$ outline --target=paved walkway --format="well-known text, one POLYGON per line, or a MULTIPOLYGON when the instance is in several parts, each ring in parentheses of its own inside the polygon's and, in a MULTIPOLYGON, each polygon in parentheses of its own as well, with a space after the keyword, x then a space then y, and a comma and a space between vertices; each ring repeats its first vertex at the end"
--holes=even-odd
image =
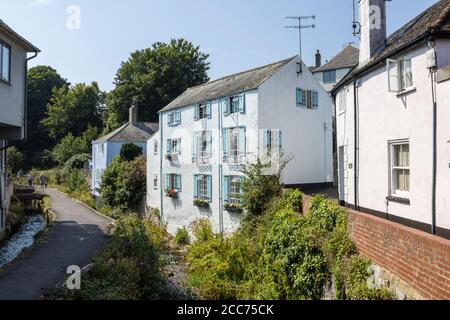
POLYGON ((106 244, 107 238, 106 231, 111 221, 95 213, 86 207, 73 201, 62 193, 48 189, 48 194, 52 199, 52 209, 57 215, 53 227, 43 243, 36 246, 31 253, 8 269, 0 274, 0 300, 34 300, 40 298, 44 289, 53 287, 65 279, 67 267, 73 265, 82 267, 90 263, 91 258, 106 244))

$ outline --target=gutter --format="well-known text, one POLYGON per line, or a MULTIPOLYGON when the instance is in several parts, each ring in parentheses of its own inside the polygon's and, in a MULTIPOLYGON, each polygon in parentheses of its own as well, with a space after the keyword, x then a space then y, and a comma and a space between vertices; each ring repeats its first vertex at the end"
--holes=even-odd
POLYGON ((20 141, 25 141, 27 140, 28 124, 27 126, 28 112, 28 62, 33 59, 37 57, 38 53, 38 51, 34 51, 34 55, 30 57, 25 60, 25 67, 24 65, 25 71, 24 100, 24 120, 23 118, 24 126, 24 138, 20 141))
MULTIPOLYGON (((432 138, 432 149, 433 147, 432 156, 432 206, 431 211, 432 217, 432 222, 431 233, 436 236, 437 232, 437 108, 436 79, 437 75, 436 68, 430 68, 431 81, 432 103, 432 119, 433 125, 432 138)), ((434 43, 434 39, 430 37, 429 47, 435 49, 434 43)))
POLYGON ((359 184, 358 168, 359 162, 358 164, 359 150, 359 120, 358 101, 357 94, 358 96, 357 84, 357 80, 356 75, 353 80, 354 112, 354 204, 355 210, 359 210, 358 200, 359 184))

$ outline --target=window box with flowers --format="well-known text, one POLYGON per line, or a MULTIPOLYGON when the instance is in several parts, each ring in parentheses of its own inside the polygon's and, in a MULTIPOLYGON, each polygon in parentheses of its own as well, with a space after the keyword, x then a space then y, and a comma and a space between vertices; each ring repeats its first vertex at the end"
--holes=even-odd
POLYGON ((225 210, 232 213, 242 213, 243 211, 243 209, 241 205, 240 204, 232 203, 225 203, 224 206, 225 210))
POLYGON ((207 200, 196 198, 198 199, 194 199, 193 204, 198 207, 201 208, 208 208, 210 205, 208 201, 207 200))
POLYGON ((166 189, 165 192, 167 197, 172 198, 178 198, 179 196, 179 194, 177 190, 173 189, 166 189))

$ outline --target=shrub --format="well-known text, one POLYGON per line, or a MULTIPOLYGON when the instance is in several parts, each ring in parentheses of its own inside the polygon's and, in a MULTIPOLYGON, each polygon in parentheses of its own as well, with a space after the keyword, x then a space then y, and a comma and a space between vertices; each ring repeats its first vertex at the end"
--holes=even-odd
POLYGON ((143 155, 143 148, 132 143, 130 143, 122 145, 120 152, 120 156, 122 160, 127 161, 131 161, 143 155))
POLYGON ((212 227, 208 219, 201 219, 194 221, 191 226, 192 231, 195 238, 198 242, 206 242, 214 238, 214 234, 212 228, 212 227))
POLYGON ((7 168, 9 172, 14 173, 18 172, 23 166, 25 162, 25 155, 21 152, 15 147, 8 147, 7 152, 7 168))
POLYGON ((178 245, 186 245, 190 244, 190 237, 188 232, 186 228, 179 228, 176 233, 175 240, 178 245))
POLYGON ((91 158, 91 155, 89 154, 77 154, 79 155, 75 155, 72 157, 65 163, 63 171, 69 171, 73 169, 83 169, 86 162, 87 161, 91 158))

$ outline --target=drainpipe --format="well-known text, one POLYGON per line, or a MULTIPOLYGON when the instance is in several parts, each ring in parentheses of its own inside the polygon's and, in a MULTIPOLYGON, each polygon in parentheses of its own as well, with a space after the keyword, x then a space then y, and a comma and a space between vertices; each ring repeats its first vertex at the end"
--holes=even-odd
POLYGON ((223 163, 222 165, 223 157, 222 151, 223 145, 223 122, 222 120, 223 116, 223 112, 221 103, 221 99, 219 97, 218 104, 218 128, 219 132, 218 133, 219 137, 218 142, 219 143, 218 147, 219 153, 218 151, 219 174, 219 223, 220 233, 222 234, 224 231, 223 213, 224 209, 223 210, 224 205, 223 200, 223 163))
POLYGON ((357 102, 358 104, 357 93, 358 95, 357 85, 357 81, 355 77, 353 81, 354 97, 354 204, 355 210, 359 210, 358 199, 358 194, 359 190, 358 185, 359 183, 358 170, 359 144, 359 125, 358 116, 359 118, 357 102))
MULTIPOLYGON (((433 147, 432 156, 432 211, 432 222, 431 233, 436 236, 437 230, 436 206, 437 200, 437 107, 436 84, 436 68, 434 67, 430 68, 432 97, 433 109, 433 128, 432 149, 433 147)), ((434 49, 434 42, 430 40, 429 45, 430 49, 434 49)))
POLYGON ((24 120, 23 118, 24 126, 24 138, 21 140, 26 142, 27 138, 27 128, 28 108, 28 78, 27 80, 28 72, 28 62, 33 59, 37 57, 38 53, 38 51, 34 51, 34 55, 26 59, 24 69, 25 67, 25 74, 24 103, 24 108, 25 106, 24 113, 24 120))

